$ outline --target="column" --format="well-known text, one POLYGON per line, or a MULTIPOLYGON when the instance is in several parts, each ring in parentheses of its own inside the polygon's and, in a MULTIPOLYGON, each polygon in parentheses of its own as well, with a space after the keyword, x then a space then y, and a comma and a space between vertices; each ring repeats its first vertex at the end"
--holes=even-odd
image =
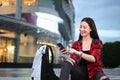
POLYGON ((16 7, 17 5, 16 10, 16 17, 17 19, 21 19, 22 7, 22 0, 16 0, 17 2, 15 3, 17 3, 16 7))
POLYGON ((20 34, 16 34, 15 42, 15 46, 14 59, 14 63, 18 63, 19 55, 19 51, 20 39, 20 34))

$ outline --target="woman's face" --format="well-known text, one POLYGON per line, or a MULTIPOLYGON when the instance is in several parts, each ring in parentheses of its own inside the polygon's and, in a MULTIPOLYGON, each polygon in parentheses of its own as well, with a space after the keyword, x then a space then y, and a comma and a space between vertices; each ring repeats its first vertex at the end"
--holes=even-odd
POLYGON ((82 21, 80 25, 80 33, 82 37, 90 36, 91 29, 89 25, 87 25, 89 24, 84 21, 82 21))

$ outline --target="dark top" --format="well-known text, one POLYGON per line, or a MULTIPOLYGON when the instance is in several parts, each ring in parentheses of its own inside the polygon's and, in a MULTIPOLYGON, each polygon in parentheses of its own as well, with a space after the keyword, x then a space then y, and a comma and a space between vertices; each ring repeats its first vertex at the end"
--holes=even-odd
MULTIPOLYGON (((82 58, 79 65, 81 72, 82 72, 80 78, 78 79, 83 80, 89 80, 88 77, 88 72, 87 67, 88 61, 86 61, 86 60, 82 58)), ((83 53, 88 54, 89 54, 89 51, 82 51, 83 53)))
MULTIPOLYGON (((88 63, 85 59, 81 59, 79 66, 78 64, 73 66, 71 73, 72 75, 71 76, 71 80, 89 80, 88 76, 87 63, 88 63)), ((82 51, 86 54, 89 54, 89 51, 82 51)))
MULTIPOLYGON (((88 61, 86 61, 86 60, 82 58, 80 62, 80 66, 83 65, 87 65, 88 61)), ((83 53, 88 54, 89 54, 89 51, 82 51, 83 53)))

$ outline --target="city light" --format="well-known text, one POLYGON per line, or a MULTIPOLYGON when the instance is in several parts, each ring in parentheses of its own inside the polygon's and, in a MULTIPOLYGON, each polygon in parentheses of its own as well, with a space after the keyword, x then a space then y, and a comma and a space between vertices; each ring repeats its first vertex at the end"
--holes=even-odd
POLYGON ((41 27, 48 30, 52 32, 58 33, 59 35, 58 27, 58 23, 63 23, 63 20, 59 17, 49 14, 40 12, 36 12, 37 18, 37 26, 40 27, 41 27))

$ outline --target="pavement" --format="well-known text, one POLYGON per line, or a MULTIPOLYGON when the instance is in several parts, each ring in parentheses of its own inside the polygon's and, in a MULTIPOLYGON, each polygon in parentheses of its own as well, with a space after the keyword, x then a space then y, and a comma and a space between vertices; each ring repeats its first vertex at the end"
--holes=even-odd
MULTIPOLYGON (((32 68, 0 68, 0 80, 31 80, 31 71, 32 73, 31 69, 32 68)), ((111 69, 104 69, 105 74, 111 79, 109 80, 120 80, 120 68, 113 68, 111 69)), ((55 68, 54 70, 57 76, 59 76, 60 72, 61 69, 59 68, 55 68)))

